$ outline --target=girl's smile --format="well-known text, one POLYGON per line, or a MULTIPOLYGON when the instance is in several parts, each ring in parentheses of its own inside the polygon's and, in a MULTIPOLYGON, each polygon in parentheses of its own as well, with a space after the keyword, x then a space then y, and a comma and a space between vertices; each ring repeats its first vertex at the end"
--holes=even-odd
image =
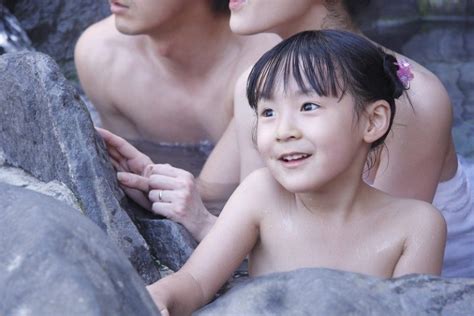
POLYGON ((301 92, 295 82, 290 82, 286 90, 282 87, 275 89, 273 96, 269 99, 262 99, 258 105, 257 146, 270 171, 286 189, 292 192, 303 192, 316 190, 327 183, 329 179, 344 178, 347 172, 352 173, 354 168, 362 168, 366 151, 360 151, 362 138, 360 132, 359 123, 364 121, 363 114, 358 120, 354 116, 354 100, 348 93, 342 97, 322 97, 313 92, 301 92), (359 160, 359 163, 351 163, 359 160))

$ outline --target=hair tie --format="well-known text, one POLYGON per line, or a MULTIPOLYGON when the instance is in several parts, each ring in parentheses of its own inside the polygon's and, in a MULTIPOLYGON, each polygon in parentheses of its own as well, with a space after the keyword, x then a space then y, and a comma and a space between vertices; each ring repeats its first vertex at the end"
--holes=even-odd
POLYGON ((400 81, 403 85, 405 89, 409 89, 410 85, 410 81, 414 78, 414 76, 411 70, 411 66, 409 62, 405 59, 400 59, 400 60, 394 63, 394 64, 398 66, 397 75, 400 81))

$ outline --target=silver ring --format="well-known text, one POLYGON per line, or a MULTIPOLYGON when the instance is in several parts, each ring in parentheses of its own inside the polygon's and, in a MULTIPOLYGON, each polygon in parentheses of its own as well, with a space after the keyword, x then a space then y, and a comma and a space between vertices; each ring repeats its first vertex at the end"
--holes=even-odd
POLYGON ((162 194, 163 190, 159 190, 158 197, 159 201, 162 201, 162 194))

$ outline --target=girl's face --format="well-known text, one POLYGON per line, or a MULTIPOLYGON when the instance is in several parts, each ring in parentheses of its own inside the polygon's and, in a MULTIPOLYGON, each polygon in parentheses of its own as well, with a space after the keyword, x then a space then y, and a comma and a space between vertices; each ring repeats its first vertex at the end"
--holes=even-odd
POLYGON ((355 160, 364 162, 368 151, 368 145, 363 141, 362 115, 357 119, 354 109, 354 100, 348 93, 341 99, 333 97, 320 97, 315 93, 307 94, 300 92, 295 83, 290 83, 286 93, 281 87, 275 90, 273 99, 263 99, 258 103, 257 112, 258 119, 257 132, 257 143, 258 149, 267 166, 277 181, 290 192, 308 192, 316 190, 322 186, 338 179, 346 180, 349 176, 360 175, 361 167, 353 163, 355 160))
POLYGON ((304 16, 308 14, 315 0, 230 0, 229 5, 231 10, 230 27, 234 33, 245 35, 254 34, 262 32, 273 32, 281 35, 289 32, 293 25, 301 23, 304 16))

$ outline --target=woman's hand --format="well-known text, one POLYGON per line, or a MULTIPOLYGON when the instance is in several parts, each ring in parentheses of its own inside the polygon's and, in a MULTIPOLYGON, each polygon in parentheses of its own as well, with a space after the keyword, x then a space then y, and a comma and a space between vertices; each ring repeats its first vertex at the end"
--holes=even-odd
POLYGON ((114 167, 119 171, 132 173, 144 176, 145 169, 148 165, 153 164, 153 161, 146 155, 141 152, 123 138, 110 132, 111 131, 96 127, 96 129, 105 142, 109 154, 112 160, 114 167))
POLYGON ((148 179, 146 176, 146 168, 153 164, 152 160, 146 155, 141 152, 123 138, 116 135, 107 130, 95 127, 96 129, 105 142, 107 149, 113 165, 118 172, 117 177, 122 188, 129 197, 146 209, 151 210, 151 204, 147 196, 149 190, 148 185, 148 179))
POLYGON ((193 175, 185 170, 173 167, 168 164, 156 164, 147 168, 146 172, 149 177, 148 185, 150 190, 148 195, 149 199, 152 204, 151 210, 155 213, 164 216, 169 219, 182 224, 193 236, 198 241, 202 240, 214 223, 216 219, 205 207, 200 195, 193 175))

